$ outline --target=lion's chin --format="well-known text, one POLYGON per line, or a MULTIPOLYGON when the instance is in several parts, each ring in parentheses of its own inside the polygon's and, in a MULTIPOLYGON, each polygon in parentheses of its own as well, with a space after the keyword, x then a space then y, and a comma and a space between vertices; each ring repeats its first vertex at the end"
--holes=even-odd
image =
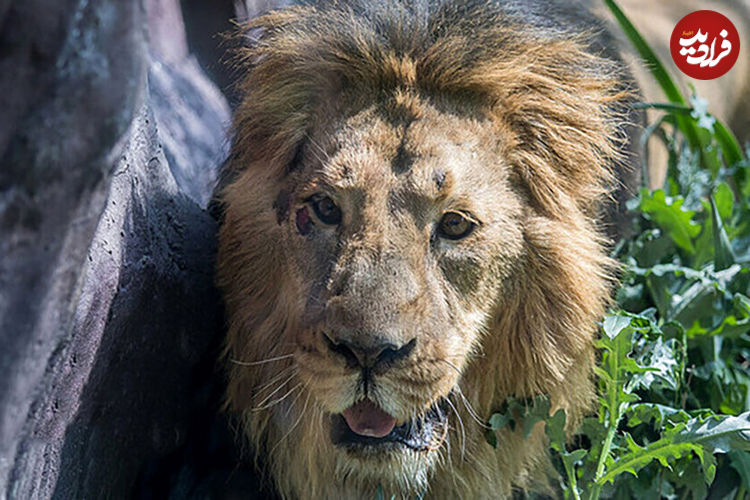
MULTIPOLYGON (((387 426, 381 427, 377 425, 370 427, 362 434, 354 431, 345 417, 341 414, 332 415, 330 419, 330 440, 335 452, 335 477, 340 479, 336 487, 341 488, 341 498, 375 498, 379 492, 385 492, 385 497, 410 498, 418 497, 427 490, 430 477, 441 454, 440 449, 446 441, 448 430, 448 414, 445 407, 446 403, 441 400, 420 416, 400 425, 393 426, 384 436, 377 429, 387 430, 387 426)), ((362 433, 363 427, 353 425, 362 433)))
MULTIPOLYGON (((352 418, 347 415, 338 414, 332 415, 330 436, 333 444, 351 454, 357 455, 362 458, 369 457, 374 458, 396 453, 409 452, 428 452, 438 450, 445 440, 448 428, 448 417, 445 407, 446 401, 441 399, 420 416, 397 426, 392 425, 380 433, 364 432, 356 426, 352 427, 352 418)), ((355 406, 363 406, 362 402, 355 406)), ((365 407, 373 404, 365 403, 365 407)), ((380 410, 373 410, 377 412, 384 413, 380 410)))

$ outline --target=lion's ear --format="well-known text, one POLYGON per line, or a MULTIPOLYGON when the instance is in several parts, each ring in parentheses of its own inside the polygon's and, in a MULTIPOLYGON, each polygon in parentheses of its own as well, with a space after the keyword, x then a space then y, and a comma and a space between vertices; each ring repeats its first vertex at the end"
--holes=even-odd
POLYGON ((240 26, 235 36, 243 41, 241 48, 236 50, 234 61, 237 71, 244 76, 237 82, 236 91, 242 98, 235 109, 232 129, 234 134, 232 153, 229 163, 229 171, 239 171, 251 164, 260 162, 265 170, 272 174, 283 175, 293 168, 300 158, 310 129, 320 107, 334 101, 329 97, 339 85, 335 73, 331 72, 325 56, 325 47, 315 26, 320 21, 317 10, 299 6, 268 13, 240 26))

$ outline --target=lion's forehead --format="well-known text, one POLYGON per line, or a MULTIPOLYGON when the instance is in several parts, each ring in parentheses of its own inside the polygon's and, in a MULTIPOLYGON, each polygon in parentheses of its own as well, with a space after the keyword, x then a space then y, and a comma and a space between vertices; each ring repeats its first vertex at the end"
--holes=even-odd
POLYGON ((486 202, 492 206, 500 199, 497 195, 507 188, 508 169, 500 155, 502 144, 490 122, 440 112, 425 105, 419 115, 395 120, 378 107, 374 106, 345 120, 332 132, 322 132, 312 139, 315 144, 312 148, 325 151, 325 158, 318 157, 312 175, 339 192, 366 193, 367 200, 395 209, 406 207, 427 207, 456 204, 467 210, 474 208, 473 204, 486 202))

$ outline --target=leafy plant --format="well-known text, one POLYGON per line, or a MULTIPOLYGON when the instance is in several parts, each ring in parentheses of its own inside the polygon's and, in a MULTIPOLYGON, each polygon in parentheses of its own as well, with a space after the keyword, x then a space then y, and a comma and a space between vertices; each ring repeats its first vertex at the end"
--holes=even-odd
POLYGON ((664 114, 645 131, 643 141, 662 139, 670 154, 665 186, 651 191, 644 187, 628 205, 634 219, 633 237, 616 245, 616 256, 623 264, 622 286, 617 294, 618 308, 603 318, 598 346, 601 360, 596 370, 600 397, 597 417, 586 419, 572 445, 566 441, 564 410, 550 415, 550 402, 543 395, 528 401, 509 400, 503 409, 491 417, 487 440, 493 441, 494 431, 507 426, 520 427, 527 435, 535 424, 544 422, 553 458, 560 473, 560 487, 566 499, 631 498, 704 498, 710 493, 718 498, 746 498, 750 487, 750 273, 750 185, 748 157, 728 128, 707 112, 707 102, 694 94, 686 99, 656 56, 614 1, 604 0, 670 101, 643 105, 664 114))

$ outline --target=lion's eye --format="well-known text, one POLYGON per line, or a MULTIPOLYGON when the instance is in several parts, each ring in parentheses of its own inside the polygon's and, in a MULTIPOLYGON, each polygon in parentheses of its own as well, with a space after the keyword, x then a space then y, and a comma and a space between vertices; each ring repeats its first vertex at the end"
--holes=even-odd
POLYGON ((440 221, 438 228, 439 236, 452 240, 456 240, 464 238, 470 234, 475 227, 475 223, 462 214, 457 212, 448 212, 443 215, 440 221))
POLYGON ((311 198, 310 203, 318 219, 325 224, 330 225, 336 225, 340 223, 342 215, 339 208, 330 197, 323 195, 317 195, 311 198))

